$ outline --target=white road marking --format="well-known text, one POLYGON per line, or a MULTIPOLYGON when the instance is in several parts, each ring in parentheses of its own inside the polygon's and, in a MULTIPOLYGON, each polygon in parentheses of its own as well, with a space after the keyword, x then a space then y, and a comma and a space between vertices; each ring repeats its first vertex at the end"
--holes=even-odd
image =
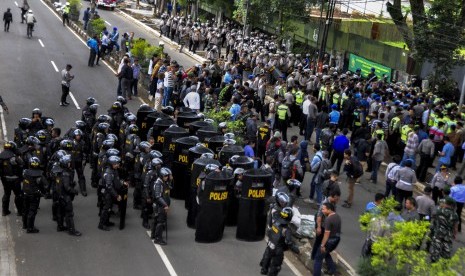
POLYGON ((14 242, 11 235, 10 226, 10 216, 6 216, 1 218, 0 219, 0 270, 3 275, 17 276, 16 267, 16 263, 14 249, 14 242))
POLYGON ((143 104, 148 104, 140 97, 138 97, 139 101, 143 104))
MULTIPOLYGON (((171 276, 177 276, 177 274, 174 269, 165 253, 160 245, 153 243, 157 251, 166 267, 168 271, 171 276)), ((147 235, 150 237, 151 232, 149 231, 147 231, 147 235)))
POLYGON ((74 103, 77 109, 81 109, 79 105, 71 91, 70 90, 69 95, 74 103))
POLYGON ((16 1, 14 2, 17 7, 18 5, 18 3, 16 1))
POLYGON ((110 26, 112 26, 110 22, 109 24, 109 22, 105 20, 105 23, 109 25, 110 26))
MULTIPOLYGON (((6 136, 8 136, 7 129, 4 116, 4 111, 2 107, 0 105, 0 118, 2 126, 2 130, 3 136, 4 141, 8 141, 8 137, 6 136)), ((1 262, 1 257, 0 260, 1 262)))
POLYGON ((40 40, 42 39, 38 39, 38 41, 42 47, 45 47, 42 41, 40 40))
POLYGON ((296 276, 303 276, 297 268, 289 261, 287 257, 285 257, 284 260, 285 263, 291 270, 296 276))
POLYGON ((53 62, 55 61, 51 61, 51 63, 54 68, 56 72, 59 72, 59 70, 55 63, 53 62))

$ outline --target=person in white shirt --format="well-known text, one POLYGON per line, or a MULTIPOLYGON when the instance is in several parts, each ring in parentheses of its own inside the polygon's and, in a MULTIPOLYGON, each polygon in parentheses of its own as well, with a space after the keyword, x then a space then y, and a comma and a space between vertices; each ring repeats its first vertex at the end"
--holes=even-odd
POLYGON ((184 105, 197 112, 200 110, 200 97, 198 92, 194 90, 191 90, 191 92, 187 93, 183 101, 184 105))
POLYGON ((310 100, 310 96, 306 94, 304 102, 302 104, 302 112, 301 121, 299 125, 299 133, 300 135, 304 135, 304 132, 303 132, 306 128, 308 112, 308 108, 311 102, 310 100))

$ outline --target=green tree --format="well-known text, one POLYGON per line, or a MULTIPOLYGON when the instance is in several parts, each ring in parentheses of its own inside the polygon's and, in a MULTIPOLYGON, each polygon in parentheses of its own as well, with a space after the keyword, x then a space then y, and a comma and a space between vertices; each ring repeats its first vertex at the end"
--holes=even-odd
POLYGON ((439 0, 429 1, 431 6, 427 10, 424 0, 409 0, 410 6, 409 11, 402 7, 401 0, 395 0, 387 3, 387 9, 407 45, 410 50, 413 57, 420 62, 428 61, 434 64, 435 70, 431 80, 433 86, 438 86, 438 91, 440 95, 450 91, 450 78, 452 67, 463 62, 460 54, 459 49, 464 42, 465 12, 465 0, 439 0), (410 12, 412 19, 411 26, 407 19, 410 12))

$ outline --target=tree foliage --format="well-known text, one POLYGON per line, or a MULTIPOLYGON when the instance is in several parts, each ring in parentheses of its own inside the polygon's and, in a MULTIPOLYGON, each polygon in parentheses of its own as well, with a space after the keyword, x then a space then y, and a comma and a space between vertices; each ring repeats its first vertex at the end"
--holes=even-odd
POLYGON ((447 87, 442 87, 438 82, 442 79, 449 80, 453 66, 461 63, 462 59, 460 55, 459 49, 464 42, 465 12, 465 0, 439 0, 429 1, 430 7, 426 9, 424 0, 409 0, 410 8, 408 12, 401 6, 401 0, 393 0, 393 3, 387 2, 387 9, 408 47, 411 51, 412 56, 421 62, 426 61, 433 63, 435 67, 435 71, 432 78, 433 85, 439 85, 440 90, 439 93, 445 92, 447 87), (412 20, 412 27, 408 21, 408 14, 411 14, 412 20))

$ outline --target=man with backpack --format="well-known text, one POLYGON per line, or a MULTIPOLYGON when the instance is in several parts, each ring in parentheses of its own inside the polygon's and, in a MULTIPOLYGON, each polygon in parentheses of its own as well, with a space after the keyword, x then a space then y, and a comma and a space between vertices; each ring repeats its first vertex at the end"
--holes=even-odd
POLYGON ((320 166, 321 162, 323 159, 323 154, 319 145, 315 144, 313 147, 313 149, 315 153, 310 164, 310 172, 314 174, 310 183, 310 194, 308 199, 304 199, 304 202, 309 203, 314 203, 315 187, 316 180, 320 166))
POLYGON ((316 178, 315 179, 315 187, 317 202, 318 205, 320 205, 323 199, 323 185, 326 180, 330 179, 330 175, 333 170, 332 169, 332 164, 330 160, 329 159, 329 155, 327 151, 323 151, 322 155, 323 159, 319 167, 316 178))
POLYGON ((345 166, 344 164, 344 172, 346 172, 347 177, 347 181, 349 192, 348 198, 344 202, 343 207, 347 208, 351 208, 353 202, 354 190, 355 183, 356 183, 358 178, 360 178, 363 174, 363 169, 361 164, 357 159, 355 156, 352 156, 352 152, 349 148, 344 151, 345 166))
POLYGON ((303 175, 302 165, 301 165, 300 161, 297 157, 297 156, 299 149, 297 148, 292 148, 288 156, 284 157, 281 164, 281 176, 283 180, 285 183, 290 179, 301 179, 303 175))

